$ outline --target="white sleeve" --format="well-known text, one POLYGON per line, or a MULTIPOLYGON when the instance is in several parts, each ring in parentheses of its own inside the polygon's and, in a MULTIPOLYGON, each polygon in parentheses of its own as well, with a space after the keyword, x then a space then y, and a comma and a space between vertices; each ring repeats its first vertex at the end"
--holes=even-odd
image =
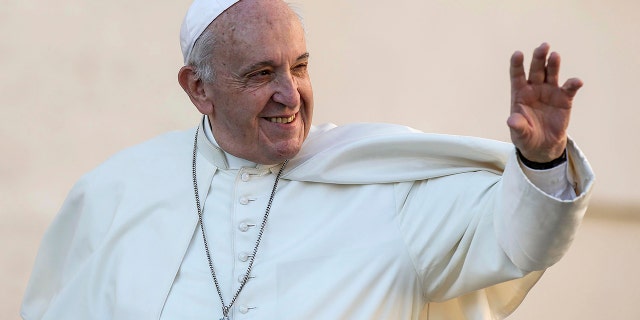
POLYGON ((593 173, 585 157, 571 141, 567 149, 567 164, 543 173, 541 181, 532 182, 540 177, 535 175, 527 176, 519 164, 516 153, 511 154, 502 176, 481 172, 453 175, 397 188, 410 189, 400 205, 398 220, 410 253, 414 258, 415 268, 421 276, 426 301, 431 303, 428 309, 429 319, 503 319, 516 308, 546 268, 558 261, 567 250, 586 210, 594 179, 593 173), (567 186, 577 195, 567 200, 562 198, 567 186), (559 193, 559 198, 548 193, 559 193), (568 177, 574 177, 575 185, 568 177))
POLYGON ((519 165, 527 179, 535 186, 548 195, 560 200, 570 200, 575 199, 577 195, 573 186, 573 178, 568 170, 568 163, 566 162, 553 168, 544 170, 538 170, 529 168, 520 161, 518 161, 519 165))

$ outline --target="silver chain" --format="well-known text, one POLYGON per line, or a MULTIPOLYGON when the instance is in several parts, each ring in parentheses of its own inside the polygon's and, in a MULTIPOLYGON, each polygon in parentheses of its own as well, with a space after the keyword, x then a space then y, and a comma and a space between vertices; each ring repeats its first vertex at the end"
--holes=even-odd
POLYGON ((236 300, 248 281, 263 234, 274 198, 278 183, 286 165, 289 160, 285 160, 277 174, 272 190, 258 234, 258 236, 245 274, 242 279, 241 283, 231 300, 229 305, 225 305, 224 299, 221 290, 214 268, 205 232, 203 221, 203 216, 199 196, 197 183, 196 164, 198 130, 196 130, 194 142, 192 162, 192 173, 194 192, 198 216, 198 220, 202 234, 205 251, 212 277, 219 297, 222 305, 223 319, 228 319, 228 314, 236 300))

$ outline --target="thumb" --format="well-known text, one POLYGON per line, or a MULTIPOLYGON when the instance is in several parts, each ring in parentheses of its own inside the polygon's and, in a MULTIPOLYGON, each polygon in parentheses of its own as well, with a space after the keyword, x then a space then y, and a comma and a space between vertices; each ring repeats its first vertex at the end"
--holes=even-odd
POLYGON ((527 127, 527 121, 524 116, 519 113, 512 113, 507 120, 507 124, 510 129, 511 133, 511 137, 514 143, 516 143, 515 139, 516 140, 521 140, 524 135, 526 135, 527 127))

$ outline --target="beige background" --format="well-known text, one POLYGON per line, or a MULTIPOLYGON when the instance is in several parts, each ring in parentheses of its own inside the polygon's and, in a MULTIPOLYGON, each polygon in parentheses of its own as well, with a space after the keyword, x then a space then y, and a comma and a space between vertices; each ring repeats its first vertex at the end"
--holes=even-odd
MULTIPOLYGON (((640 2, 618 0, 604 1, 415 0, 377 1, 304 0, 295 2, 306 18, 316 102, 315 123, 332 122, 376 121, 402 123, 427 131, 461 134, 508 140, 505 123, 509 101, 508 58, 515 49, 523 50, 527 58, 538 43, 548 41, 563 57, 563 76, 579 76, 586 84, 576 99, 570 133, 588 155, 598 177, 591 210, 568 256, 549 271, 511 319, 640 319, 637 303, 640 293, 640 184, 638 110, 637 100, 640 69, 640 2)), ((181 62, 178 40, 179 24, 190 1, 92 0, 0 0, 0 253, 0 319, 15 319, 40 239, 74 181, 115 152, 165 131, 194 126, 199 116, 175 81, 181 62)))

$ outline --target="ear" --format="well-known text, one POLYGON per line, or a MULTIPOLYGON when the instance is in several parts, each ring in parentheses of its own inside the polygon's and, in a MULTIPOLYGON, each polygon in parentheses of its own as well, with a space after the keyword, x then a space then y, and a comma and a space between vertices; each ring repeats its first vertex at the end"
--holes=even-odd
POLYGON ((213 113, 213 104, 211 100, 207 95, 204 87, 205 83, 200 79, 197 76, 193 67, 191 66, 183 66, 178 73, 178 82, 201 114, 210 115, 213 113))

